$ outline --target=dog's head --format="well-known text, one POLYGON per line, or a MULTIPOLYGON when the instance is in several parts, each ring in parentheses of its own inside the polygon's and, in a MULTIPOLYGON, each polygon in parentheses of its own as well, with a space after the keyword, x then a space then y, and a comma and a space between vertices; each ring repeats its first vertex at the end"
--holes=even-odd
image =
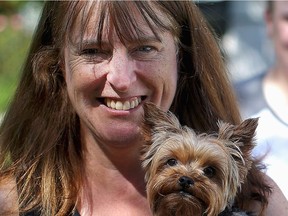
POLYGON ((181 126, 177 118, 171 112, 165 113, 151 103, 144 104, 144 117, 142 129, 142 133, 145 140, 142 155, 142 164, 146 173, 145 178, 147 185, 147 195, 150 206, 155 215, 201 215, 205 212, 208 215, 217 215, 230 203, 232 203, 238 189, 245 179, 252 162, 251 157, 251 151, 254 146, 254 135, 257 125, 257 119, 249 119, 236 126, 227 123, 219 122, 219 131, 214 134, 196 134, 192 129, 185 126, 181 126))

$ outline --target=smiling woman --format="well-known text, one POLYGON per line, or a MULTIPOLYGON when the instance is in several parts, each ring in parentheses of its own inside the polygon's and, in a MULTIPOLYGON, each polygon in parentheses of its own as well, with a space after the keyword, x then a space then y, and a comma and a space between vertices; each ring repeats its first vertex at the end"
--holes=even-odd
MULTIPOLYGON (((89 130, 94 130, 95 134, 101 133, 101 138, 111 139, 111 127, 115 127, 114 134, 117 134, 117 129, 121 130, 120 136, 114 141, 118 141, 123 137, 123 133, 132 132, 138 135, 138 126, 141 120, 141 111, 139 104, 143 100, 153 102, 167 111, 170 107, 176 91, 177 73, 177 68, 176 47, 172 35, 168 33, 157 32, 159 40, 156 40, 152 31, 144 24, 141 30, 142 34, 148 35, 145 40, 141 40, 141 43, 131 39, 123 44, 114 33, 113 28, 102 39, 102 45, 100 49, 97 45, 92 45, 98 50, 95 55, 90 53, 87 61, 87 54, 83 55, 75 53, 71 50, 69 46, 64 50, 65 62, 65 72, 64 74, 67 85, 67 90, 71 101, 78 114, 82 115, 81 120, 86 124, 91 123, 89 130), (116 115, 125 117, 125 123, 130 129, 129 131, 125 126, 125 132, 118 126, 122 123, 122 118, 112 118, 116 115), (133 109, 123 110, 123 104, 131 102, 134 106, 133 109), (104 115, 106 120, 104 124, 99 124, 104 115), (110 106, 106 102, 111 101, 110 106), (113 109, 106 109, 112 107, 113 109)), ((135 139, 133 142, 126 140, 126 144, 130 143, 135 146, 135 139)), ((139 30, 141 27, 141 19, 138 25, 139 30)))
MULTIPOLYGON (((152 102, 165 111, 171 110, 178 117, 181 123, 189 126, 200 132, 217 130, 218 119, 235 124, 240 122, 239 113, 216 41, 195 4, 190 1, 47 1, 40 20, 16 94, 4 119, 0 131, 0 193, 4 198, 0 200, 1 207, 12 203, 11 208, 1 208, 0 213, 44 215, 73 215, 77 212, 83 216, 98 215, 151 215, 146 197, 144 175, 139 156, 143 141, 139 128, 143 117, 143 103, 152 102), (9 184, 7 193, 7 180, 9 184)), ((255 206, 260 206, 259 212, 276 208, 274 204, 268 204, 269 199, 277 197, 278 213, 282 211, 286 204, 279 193, 274 192, 270 198, 270 184, 255 162, 252 167, 247 179, 235 201, 235 206, 256 211, 255 206)))

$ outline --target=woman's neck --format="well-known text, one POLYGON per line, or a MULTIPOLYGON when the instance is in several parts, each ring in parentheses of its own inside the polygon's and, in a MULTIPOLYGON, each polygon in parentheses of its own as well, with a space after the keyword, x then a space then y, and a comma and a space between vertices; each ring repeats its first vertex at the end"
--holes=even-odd
POLYGON ((125 213, 121 211, 130 212, 131 212, 131 215, 148 215, 150 214, 145 192, 144 173, 141 164, 139 154, 139 148, 140 142, 133 145, 128 145, 124 148, 117 148, 109 146, 104 146, 94 141, 86 139, 85 145, 86 147, 83 155, 84 157, 84 165, 85 169, 83 170, 84 178, 84 183, 80 197, 80 202, 78 206, 81 216, 92 215, 120 215, 125 213))
POLYGON ((16 180, 11 178, 7 178, 5 179, 1 179, 0 182, 0 215, 19 216, 18 201, 17 187, 16 180))

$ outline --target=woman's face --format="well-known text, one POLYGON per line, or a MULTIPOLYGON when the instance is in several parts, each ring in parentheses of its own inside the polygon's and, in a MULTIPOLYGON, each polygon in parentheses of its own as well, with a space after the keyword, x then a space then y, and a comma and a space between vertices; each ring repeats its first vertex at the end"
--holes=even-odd
POLYGON ((270 14, 266 20, 267 21, 267 25, 270 37, 271 37, 274 43, 276 58, 277 56, 277 64, 282 68, 288 69, 288 1, 273 1, 273 14, 270 14))
MULTIPOLYGON (((139 137, 139 124, 142 118, 143 112, 142 106, 144 101, 149 101, 154 103, 159 106, 164 110, 168 110, 173 100, 176 91, 177 75, 177 65, 176 44, 173 36, 168 32, 158 32, 161 41, 157 40, 154 34, 144 21, 139 18, 136 22, 144 33, 139 39, 141 43, 134 41, 126 41, 125 45, 121 43, 112 28, 103 35, 102 47, 100 47, 93 37, 89 30, 96 28, 95 24, 91 20, 83 37, 83 47, 79 51, 77 46, 67 45, 64 51, 64 57, 65 65, 64 74, 70 99, 81 120, 81 131, 92 132, 94 138, 103 143, 109 142, 113 144, 119 145, 119 143, 127 144, 135 142, 139 137)), ((75 36, 76 45, 79 39, 75 36)), ((110 28, 107 22, 104 26, 110 28)))

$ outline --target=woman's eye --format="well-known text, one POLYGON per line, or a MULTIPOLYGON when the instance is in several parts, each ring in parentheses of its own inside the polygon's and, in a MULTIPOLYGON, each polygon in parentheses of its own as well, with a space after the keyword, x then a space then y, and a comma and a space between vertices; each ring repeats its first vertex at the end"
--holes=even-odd
POLYGON ((100 62, 108 58, 109 58, 109 53, 110 52, 106 51, 100 49, 94 48, 87 48, 83 49, 80 53, 81 56, 88 61, 96 62, 100 62))
POLYGON ((81 54, 84 55, 94 55, 99 54, 99 50, 98 49, 94 49, 90 48, 92 49, 85 49, 81 51, 81 54))
POLYGON ((154 59, 157 55, 158 51, 156 47, 154 46, 147 45, 143 45, 143 46, 136 47, 136 48, 132 50, 131 54, 135 59, 144 60, 149 60, 154 59))
POLYGON ((166 164, 170 166, 174 166, 178 164, 176 163, 178 163, 176 159, 172 158, 168 160, 167 160, 166 164))
POLYGON ((151 46, 142 46, 138 48, 138 51, 146 52, 150 52, 154 50, 155 50, 155 48, 151 46))

